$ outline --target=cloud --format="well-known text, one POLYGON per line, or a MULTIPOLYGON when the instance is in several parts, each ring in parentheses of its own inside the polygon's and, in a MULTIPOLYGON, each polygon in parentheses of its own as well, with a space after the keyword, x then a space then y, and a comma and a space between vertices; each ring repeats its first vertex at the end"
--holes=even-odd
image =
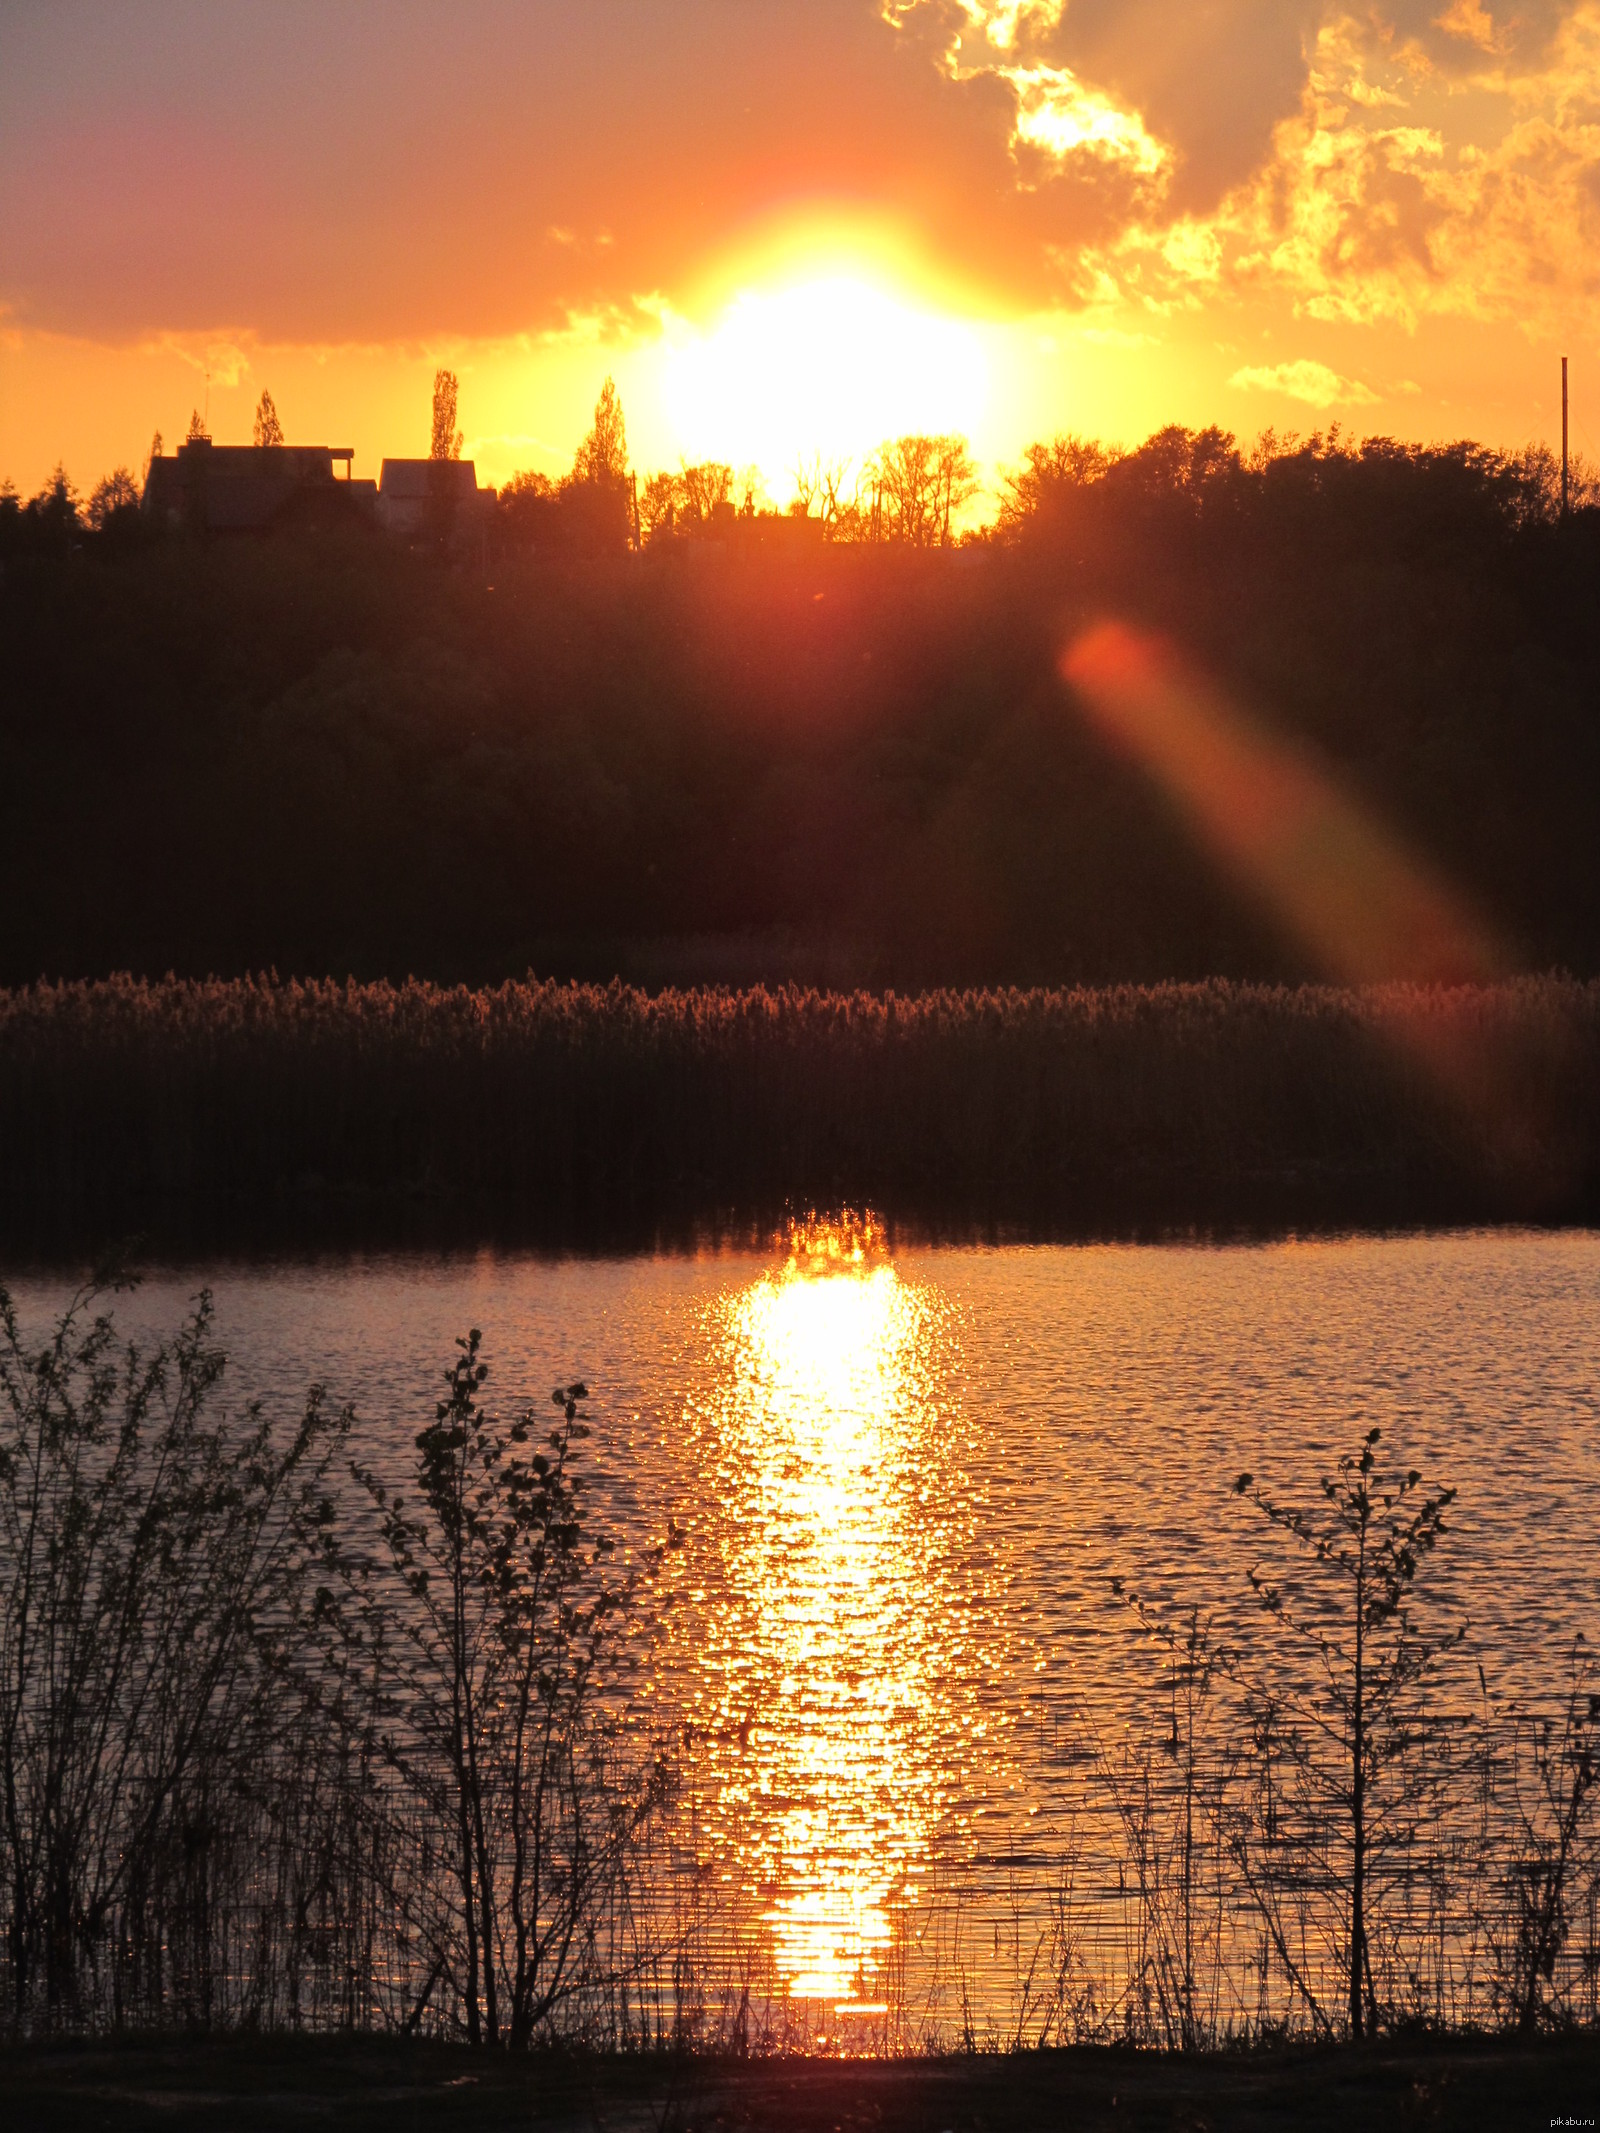
POLYGON ((1067 299, 1105 318, 1131 306, 1158 316, 1231 294, 1278 296, 1308 318, 1414 328, 1429 315, 1515 323, 1532 333, 1600 331, 1600 0, 1231 0, 1200 8, 1159 0, 890 0, 884 13, 905 32, 921 32, 947 79, 1003 97, 1016 181, 1062 215, 1042 241, 1067 299), (1087 192, 1099 201, 1100 225, 1083 203, 1087 192))
POLYGON ((1170 159, 1170 152, 1150 134, 1139 115, 1086 88, 1069 68, 1039 65, 999 67, 993 71, 1015 91, 1017 102, 1011 140, 1014 150, 1033 150, 1058 166, 1080 158, 1122 165, 1144 179, 1160 176, 1170 159))
POLYGON ((332 346, 565 337, 618 343, 659 330, 656 302, 703 317, 778 257, 771 233, 787 217, 824 210, 953 305, 1010 316, 1066 305, 1095 327, 1140 330, 1179 313, 1260 300, 1283 316, 1413 328, 1430 316, 1513 322, 1531 332, 1600 333, 1600 0, 884 0, 645 0, 578 10, 567 0, 456 0, 445 38, 435 0, 276 0, 274 37, 262 38, 250 11, 175 0, 77 0, 72 8, 13 11, 0 32, 0 298, 12 326, 136 345, 165 333, 196 351, 217 335, 332 346))
POLYGON ((1099 309, 1131 304, 1159 314, 1220 295, 1276 297, 1311 319, 1414 329, 1428 316, 1506 323, 1543 335, 1600 331, 1600 0, 1579 0, 1560 21, 1528 25, 1461 18, 1456 28, 1474 27, 1477 72, 1462 73, 1459 51, 1444 65, 1420 34, 1337 16, 1319 31, 1297 110, 1277 123, 1261 167, 1204 214, 1180 209, 1169 187, 1150 195, 1110 242, 1080 247, 1073 286, 1094 288, 1099 309))
POLYGON ((1343 377, 1322 362, 1304 358, 1271 366, 1246 366, 1236 371, 1227 382, 1237 389, 1274 393, 1320 409, 1338 405, 1375 405, 1381 397, 1359 381, 1343 377))
POLYGON ((1277 121, 1296 107, 1306 72, 1305 46, 1322 11, 1323 0, 1214 0, 1204 8, 1168 0, 886 0, 885 18, 927 42, 937 63, 954 82, 989 81, 1010 91, 1011 145, 1027 180, 1021 149, 1037 145, 1062 171, 1104 152, 1107 138, 1135 152, 1143 175, 1160 177, 1162 194, 1172 212, 1207 211, 1261 164, 1277 121), (1066 105, 1066 125, 1039 127, 1038 111, 1059 99, 1066 105), (1078 113, 1095 114, 1099 124, 1085 129, 1071 122, 1078 113))

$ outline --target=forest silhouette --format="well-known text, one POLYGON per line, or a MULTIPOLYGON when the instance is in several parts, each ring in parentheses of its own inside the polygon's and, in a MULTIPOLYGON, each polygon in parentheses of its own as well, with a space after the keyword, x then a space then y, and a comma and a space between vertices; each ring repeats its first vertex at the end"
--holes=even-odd
POLYGON ((1004 484, 993 523, 955 537, 975 476, 961 439, 898 439, 864 470, 811 463, 790 514, 769 513, 731 467, 692 466, 633 485, 615 395, 562 483, 521 476, 500 494, 489 538, 469 555, 345 529, 229 543, 156 535, 117 474, 81 508, 63 474, 28 504, 0 496, 0 612, 9 669, 0 741, 0 982, 140 973, 341 975, 485 982, 525 973, 657 983, 773 980, 906 986, 1320 975, 1260 906, 1222 876, 1168 800, 1094 726, 1057 669, 1065 647, 1107 617, 1163 634, 1286 746, 1331 775, 1486 918, 1516 967, 1593 973, 1600 961, 1600 861, 1590 803, 1600 759, 1593 673, 1600 510, 1560 511, 1559 470, 1548 453, 1268 436, 1247 452, 1222 432, 1166 429, 1128 453, 1067 437, 1034 447, 1004 484))

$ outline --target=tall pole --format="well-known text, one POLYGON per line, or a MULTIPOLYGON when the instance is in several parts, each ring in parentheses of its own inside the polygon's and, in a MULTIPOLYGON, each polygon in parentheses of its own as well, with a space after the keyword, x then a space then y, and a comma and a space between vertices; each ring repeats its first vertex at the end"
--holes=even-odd
POLYGON ((1561 509, 1563 518, 1567 515, 1569 490, 1569 454, 1568 450, 1569 434, 1568 409, 1568 359, 1564 354, 1561 360, 1562 386, 1562 451, 1561 474, 1561 509))

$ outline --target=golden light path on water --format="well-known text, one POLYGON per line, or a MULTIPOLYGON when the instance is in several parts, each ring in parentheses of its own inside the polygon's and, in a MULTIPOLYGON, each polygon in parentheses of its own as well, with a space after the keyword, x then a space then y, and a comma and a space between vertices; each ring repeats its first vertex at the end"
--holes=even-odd
POLYGON ((777 1988, 788 1997, 825 2002, 841 2018, 879 2015, 896 1918, 916 1903, 948 1781, 949 1685, 961 1677, 960 1616, 942 1571, 950 1516, 939 1408, 951 1330, 940 1302, 900 1276, 871 1233, 842 1228, 799 1234, 787 1262, 719 1301, 710 1315, 723 1358, 709 1406, 692 1418, 723 1493, 718 1581, 724 1621, 702 1653, 696 1726, 715 1763, 713 1804, 768 1932, 777 1988))

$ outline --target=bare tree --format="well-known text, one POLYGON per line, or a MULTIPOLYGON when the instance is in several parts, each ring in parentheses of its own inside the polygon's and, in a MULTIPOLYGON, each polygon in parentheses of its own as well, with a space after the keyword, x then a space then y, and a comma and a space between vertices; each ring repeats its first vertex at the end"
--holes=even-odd
POLYGON ((873 456, 870 471, 874 491, 873 536, 914 546, 928 545, 937 523, 937 495, 934 440, 927 435, 910 434, 884 443, 873 456))
POLYGON ((607 1573, 612 1542, 588 1533, 576 1452, 588 1429, 578 1405, 588 1395, 580 1383, 555 1389, 558 1424, 545 1432, 530 1411, 503 1427, 479 1405, 486 1372, 476 1328, 462 1341, 433 1425, 417 1438, 420 1503, 413 1508, 362 1467, 355 1470, 378 1506, 392 1563, 409 1600, 399 1626, 409 1652, 395 1685, 402 1722, 390 1744, 394 1763, 452 1834, 464 1968, 459 1980, 469 2041, 527 2047, 568 1999, 593 1979, 589 1929, 635 1838, 665 1797, 666 1774, 657 1766, 624 1798, 602 1776, 603 1745, 594 1710, 597 1665, 627 1588, 607 1573))
POLYGON ((1370 1957, 1368 1888, 1378 1810, 1385 1804, 1379 1780, 1392 1789, 1403 1776, 1405 1753, 1424 1728, 1415 1695, 1438 1655, 1460 1641, 1465 1627, 1426 1637, 1414 1629, 1409 1610, 1416 1575, 1445 1529, 1444 1513, 1455 1497, 1454 1489, 1423 1490, 1420 1472, 1378 1469, 1376 1428, 1321 1481, 1321 1504, 1308 1513, 1269 1499, 1247 1472, 1233 1486, 1307 1553, 1324 1576, 1312 1594, 1252 1569, 1248 1579, 1260 1605, 1314 1653, 1321 1687, 1276 1701, 1298 1723, 1303 1747, 1303 1767, 1340 1813, 1349 1850, 1348 1930, 1343 1947, 1348 2029, 1357 2038, 1374 2030, 1379 2018, 1370 1957))
POLYGON ((749 519, 767 509, 770 501, 762 468, 756 463, 749 463, 740 470, 735 479, 735 487, 739 494, 739 513, 749 519))
POLYGON ((827 459, 819 451, 799 460, 793 472, 797 515, 816 516, 821 520, 824 540, 839 537, 852 527, 858 513, 858 499, 849 486, 853 461, 848 457, 827 459))
POLYGON ((909 434, 884 443, 872 459, 869 470, 874 489, 873 531, 876 536, 919 548, 949 544, 955 515, 978 492, 979 482, 966 440, 960 436, 909 434))
POLYGON ((192 412, 185 439, 186 443, 210 442, 210 436, 199 410, 195 408, 192 412))
POLYGON ((253 1407, 238 1427, 210 1414, 223 1369, 206 1295, 170 1347, 117 1350, 112 1322, 92 1290, 72 1303, 42 1349, 27 1345, 10 1298, 0 1289, 0 1863, 9 1896, 9 1960, 17 2017, 51 2026, 85 2018, 99 1963, 137 1937, 141 1875, 192 1814, 192 1795, 259 1748, 282 1661, 301 1631, 332 1513, 323 1487, 334 1446, 350 1418, 328 1416, 316 1390, 286 1444, 253 1407))
POLYGON ((1581 1632, 1570 1653, 1568 1687, 1557 1714, 1514 1712, 1511 1756, 1513 1857, 1505 1882, 1510 1900, 1508 1921, 1490 1931, 1500 1957, 1500 2010, 1525 2034, 1547 2025, 1560 2027, 1565 2016, 1555 1984, 1557 1967, 1569 1939, 1585 1875, 1592 1884, 1597 1848, 1594 1818, 1600 1791, 1600 1669, 1581 1632))
POLYGON ((442 461, 460 459, 464 438, 457 425, 458 407, 458 380, 453 370, 441 369, 436 371, 433 385, 430 459, 442 461))
POLYGON ((792 470, 792 480, 794 493, 790 508, 795 516, 812 516, 814 505, 820 505, 822 484, 821 479, 821 453, 800 456, 792 470))
POLYGON ((935 438, 935 478, 938 486, 939 542, 947 547, 953 540, 953 521, 981 489, 981 481, 966 439, 955 433, 935 438))

